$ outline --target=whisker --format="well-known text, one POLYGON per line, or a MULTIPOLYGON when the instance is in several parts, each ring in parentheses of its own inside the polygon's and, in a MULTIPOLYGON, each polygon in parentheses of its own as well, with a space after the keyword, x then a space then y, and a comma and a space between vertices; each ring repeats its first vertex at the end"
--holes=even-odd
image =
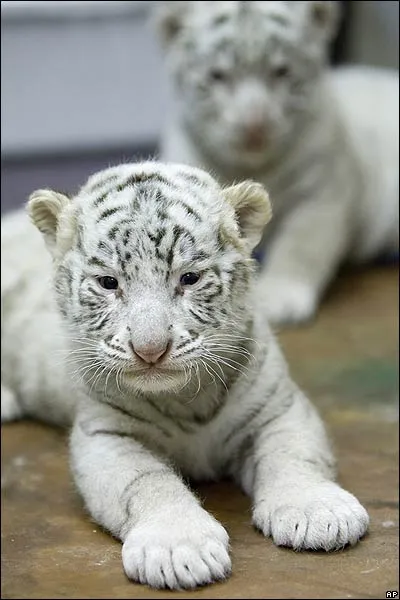
POLYGON ((57 333, 54 335, 60 339, 65 340, 68 342, 80 343, 84 343, 88 344, 92 346, 98 346, 99 342, 91 338, 85 337, 83 336, 78 338, 72 337, 66 333, 65 334, 61 333, 57 333))
POLYGON ((89 391, 89 395, 90 395, 94 387, 95 384, 96 386, 98 379, 97 375, 99 372, 99 377, 105 368, 104 363, 100 363, 100 366, 98 366, 91 378, 87 381, 87 385, 89 385, 92 381, 92 384, 89 391))
MULTIPOLYGON (((92 390, 99 382, 104 373, 107 371, 108 367, 109 366, 105 365, 103 367, 97 375, 97 376, 93 382, 92 386, 89 393, 90 394, 92 390)), ((104 388, 104 393, 106 396, 106 388, 104 388)))
MULTIPOLYGON (((205 368, 206 367, 207 373, 208 371, 207 367, 215 374, 221 382, 227 391, 228 391, 228 389, 224 380, 212 366, 209 364, 206 366, 206 363, 204 363, 205 368)), ((218 365, 221 371, 222 375, 224 374, 222 368, 214 361, 212 361, 213 363, 218 365)))
POLYGON ((198 385, 197 389, 195 393, 185 404, 186 405, 190 404, 194 401, 198 394, 201 388, 201 381, 199 373, 200 368, 198 364, 193 365, 195 366, 190 366, 189 369, 189 374, 192 369, 196 370, 195 371, 195 374, 198 380, 198 385))
POLYGON ((221 362, 226 365, 232 367, 230 368, 234 368, 232 365, 228 364, 228 362, 238 366, 240 368, 235 370, 245 369, 247 371, 249 371, 250 370, 248 366, 244 365, 233 359, 229 357, 220 357, 220 356, 213 353, 209 353, 216 361, 221 362))
MULTIPOLYGON (((229 361, 234 364, 247 370, 249 370, 249 367, 233 358, 228 356, 220 356, 221 349, 214 352, 213 353, 212 348, 208 347, 204 347, 201 349, 209 355, 212 356, 217 360, 225 361, 229 361)), ((249 357, 245 356, 246 361, 249 362, 249 357)))
POLYGON ((216 386, 216 380, 214 376, 208 369, 207 365, 203 359, 199 358, 199 361, 202 363, 203 367, 207 373, 211 378, 214 385, 216 386))
POLYGON ((107 386, 109 378, 111 374, 114 370, 114 368, 113 368, 111 369, 110 369, 106 377, 104 389, 104 393, 106 398, 108 398, 107 393, 107 386))
POLYGON ((225 352, 230 354, 234 354, 239 356, 243 356, 245 358, 249 360, 251 359, 255 359, 255 356, 251 353, 249 352, 245 349, 240 349, 232 347, 222 345, 210 344, 212 345, 207 345, 207 349, 211 350, 210 351, 214 350, 217 352, 225 352))
POLYGON ((84 346, 86 347, 63 350, 65 352, 70 355, 74 355, 84 353, 88 353, 97 354, 97 347, 96 347, 84 346))
POLYGON ((61 358, 66 359, 70 357, 93 357, 97 356, 97 351, 93 350, 95 349, 81 348, 83 349, 75 350, 61 349, 55 351, 55 355, 61 358))
POLYGON ((197 364, 195 364, 195 373, 198 380, 198 387, 194 397, 196 397, 200 391, 201 387, 200 369, 199 365, 197 364))
POLYGON ((238 368, 229 363, 220 357, 218 357, 209 353, 206 356, 209 360, 213 362, 213 364, 217 365, 221 372, 223 373, 223 370, 220 363, 246 377, 248 377, 247 373, 246 373, 241 369, 244 368, 248 369, 239 363, 235 363, 238 364, 243 368, 238 368))
POLYGON ((204 337, 204 341, 213 341, 213 340, 222 342, 239 340, 244 341, 249 341, 253 343, 258 346, 260 346, 260 344, 256 339, 242 335, 229 333, 223 334, 218 333, 212 334, 204 337))
POLYGON ((188 385, 191 379, 190 370, 190 368, 187 368, 185 364, 184 366, 184 370, 185 378, 183 385, 176 391, 181 391, 182 389, 188 385))
POLYGON ((89 360, 95 360, 99 359, 98 355, 96 354, 82 354, 84 355, 72 356, 68 356, 64 357, 64 360, 60 360, 59 364, 75 364, 84 363, 89 360))
POLYGON ((120 394, 123 395, 123 393, 120 386, 118 379, 120 376, 121 380, 121 384, 122 382, 122 375, 123 367, 119 367, 116 374, 116 382, 117 388, 120 394))
POLYGON ((241 368, 238 368, 228 363, 221 360, 218 362, 220 362, 230 369, 238 373, 243 376, 243 377, 248 378, 248 373, 244 372, 241 368))
POLYGON ((101 366, 102 362, 100 361, 96 361, 98 362, 90 363, 91 364, 84 366, 86 367, 78 367, 75 371, 71 372, 69 370, 69 375, 72 377, 79 375, 79 379, 84 382, 84 378, 89 371, 99 366, 101 366))

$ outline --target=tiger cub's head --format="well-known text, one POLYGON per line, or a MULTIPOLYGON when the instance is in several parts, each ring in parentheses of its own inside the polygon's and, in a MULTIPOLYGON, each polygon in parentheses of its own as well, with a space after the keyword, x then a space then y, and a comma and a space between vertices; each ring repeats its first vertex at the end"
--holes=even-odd
POLYGON ((199 145, 218 164, 231 167, 259 168, 289 143, 295 130, 301 128, 308 114, 315 109, 314 96, 318 87, 317 82, 324 70, 329 43, 335 32, 338 19, 338 2, 322 1, 275 1, 257 2, 193 1, 181 2, 167 1, 158 3, 155 18, 166 53, 168 66, 184 121, 199 145))
POLYGON ((249 294, 254 267, 251 252, 270 216, 270 206, 267 193, 261 185, 249 181, 223 189, 206 172, 185 166, 149 162, 117 166, 93 175, 74 198, 49 190, 38 190, 32 194, 28 203, 28 211, 33 222, 42 233, 53 257, 55 290, 58 306, 67 327, 82 376, 89 386, 115 380, 119 387, 153 393, 178 389, 219 356, 229 364, 229 352, 245 334, 249 319, 249 294))

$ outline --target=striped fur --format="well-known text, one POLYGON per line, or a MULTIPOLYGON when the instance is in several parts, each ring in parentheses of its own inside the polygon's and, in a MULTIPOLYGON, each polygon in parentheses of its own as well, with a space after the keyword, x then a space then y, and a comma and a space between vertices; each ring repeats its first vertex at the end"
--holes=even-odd
POLYGON ((132 579, 158 588, 190 588, 227 577, 231 567, 226 529, 207 513, 184 482, 184 478, 215 479, 229 475, 253 498, 253 524, 277 543, 300 548, 334 549, 357 541, 367 529, 368 516, 356 499, 333 482, 334 466, 324 429, 314 409, 290 378, 284 358, 262 315, 253 309, 252 287, 254 268, 250 253, 270 216, 268 197, 262 186, 249 182, 222 189, 208 174, 194 168, 150 162, 115 167, 94 175, 73 199, 45 189, 33 193, 28 204, 29 215, 43 235, 49 252, 23 212, 5 218, 2 223, 2 421, 28 415, 72 427, 70 443, 72 474, 92 517, 123 542, 122 557, 126 574, 132 579))
POLYGON ((368 261, 381 254, 399 254, 398 178, 399 150, 399 72, 357 67, 327 69, 326 62, 329 44, 338 23, 338 2, 321 1, 211 2, 203 1, 160 2, 156 15, 167 58, 167 67, 174 94, 162 141, 161 156, 163 160, 180 161, 211 170, 222 183, 252 177, 266 185, 274 202, 274 219, 256 252, 264 261, 259 290, 259 299, 270 320, 279 323, 307 320, 314 315, 325 289, 344 261, 368 261))

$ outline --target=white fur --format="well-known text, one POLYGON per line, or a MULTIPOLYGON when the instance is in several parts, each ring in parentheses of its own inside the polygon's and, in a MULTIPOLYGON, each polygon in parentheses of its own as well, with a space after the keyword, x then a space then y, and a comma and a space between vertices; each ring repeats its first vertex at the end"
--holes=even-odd
MULTIPOLYGON (((161 588, 166 586, 172 589, 184 587, 192 588, 225 578, 231 572, 231 562, 228 551, 228 536, 225 530, 214 518, 201 508, 184 512, 179 520, 175 519, 173 514, 165 514, 162 505, 159 516, 152 514, 151 522, 134 527, 128 535, 123 546, 122 557, 126 573, 132 579, 161 588)), ((180 509, 180 503, 178 498, 175 510, 180 509)))
POLYGON ((208 174, 189 167, 147 163, 113 168, 93 176, 75 198, 62 200, 48 190, 32 194, 28 207, 33 222, 37 218, 53 261, 52 265, 39 234, 23 212, 5 218, 2 223, 2 384, 9 390, 2 402, 2 421, 26 415, 72 427, 70 450, 72 473, 91 517, 123 542, 122 559, 127 577, 157 588, 191 588, 228 577, 231 569, 227 531, 205 510, 182 478, 205 479, 233 478, 253 500, 253 524, 280 545, 331 550, 358 542, 368 528, 368 515, 356 498, 333 482, 335 468, 324 427, 315 409, 292 381, 278 345, 261 311, 253 309, 251 247, 269 219, 268 197, 261 185, 248 183, 222 190, 208 174), (157 366, 144 365, 132 350, 139 345, 164 344, 167 338, 170 344, 168 357, 157 366), (199 282, 179 288, 182 273, 201 272, 199 282), (104 289, 99 283, 104 276, 117 278, 119 289, 104 289))
POLYGON ((252 177, 263 183, 271 194, 274 216, 261 245, 265 258, 258 292, 272 322, 279 323, 309 319, 315 313, 323 293, 339 267, 345 261, 365 262, 381 255, 398 253, 399 245, 399 117, 399 72, 362 67, 345 67, 333 70, 326 66, 327 49, 338 22, 337 2, 189 2, 161 2, 157 15, 166 50, 167 64, 175 94, 172 110, 167 117, 161 147, 161 159, 184 162, 211 170, 222 183, 252 177), (290 73, 279 78, 275 70, 280 65, 290 69, 290 73), (256 147, 246 146, 246 135, 253 136, 256 147), (265 131, 264 140, 258 140, 253 128, 265 131), (244 66, 238 65, 233 56, 239 56, 244 66), (299 286, 308 292, 296 294, 299 286))

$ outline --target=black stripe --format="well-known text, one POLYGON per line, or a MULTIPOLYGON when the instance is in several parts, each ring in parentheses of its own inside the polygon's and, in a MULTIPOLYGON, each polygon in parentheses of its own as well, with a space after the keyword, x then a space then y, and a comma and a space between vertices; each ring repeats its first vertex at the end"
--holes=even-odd
POLYGON ((126 519, 120 530, 120 536, 122 531, 126 526, 127 522, 129 527, 131 526, 132 517, 130 507, 130 503, 132 499, 132 491, 134 495, 138 494, 131 489, 137 484, 137 482, 146 477, 153 475, 158 475, 161 473, 166 473, 173 475, 173 471, 166 466, 150 471, 139 472, 134 479, 127 484, 122 492, 120 501, 123 506, 124 504, 125 519, 126 519))
POLYGON ((278 23, 283 26, 286 27, 288 26, 288 22, 287 18, 283 15, 279 14, 274 14, 272 13, 268 15, 268 19, 277 23, 278 23))
POLYGON ((189 174, 189 173, 182 172, 178 172, 177 174, 180 178, 185 180, 185 182, 191 185, 198 186, 202 186, 204 185, 204 181, 198 177, 198 176, 193 173, 189 174))
POLYGON ((182 200, 178 199, 175 199, 172 201, 176 204, 180 205, 185 209, 187 213, 193 217, 196 221, 198 221, 202 222, 203 220, 199 213, 197 211, 182 200))
POLYGON ((197 314, 190 308, 189 307, 189 312, 191 313, 194 318, 202 324, 204 324, 204 325, 209 323, 209 320, 205 320, 197 314))
POLYGON ((207 303, 211 303, 214 299, 222 295, 223 289, 223 288, 222 284, 219 284, 214 292, 210 294, 203 299, 203 301, 207 303))
MULTIPOLYGON (((158 429, 167 437, 171 437, 171 433, 159 424, 155 422, 139 416, 109 402, 107 400, 101 399, 100 401, 107 405, 111 408, 125 415, 132 419, 142 423, 151 425, 158 429)), ((153 405, 149 400, 149 404, 153 405)), ((146 403, 148 400, 146 397, 146 403)))
POLYGON ((131 187, 151 180, 168 185, 169 183, 167 179, 163 176, 157 173, 139 173, 131 175, 124 183, 118 185, 116 189, 118 192, 122 191, 128 187, 131 187))
POLYGON ((97 321, 93 324, 90 325, 90 331, 98 331, 104 327, 109 321, 110 319, 110 315, 106 314, 98 320, 97 314, 96 316, 95 314, 95 318, 97 318, 97 321))
POLYGON ((103 179, 101 179, 97 182, 93 184, 89 187, 87 191, 91 193, 108 184, 120 178, 120 175, 111 175, 103 179))
POLYGON ((107 232, 107 235, 110 240, 114 240, 116 236, 116 235, 120 229, 120 223, 119 223, 115 225, 107 232))
POLYGON ((173 426, 175 426, 183 432, 186 433, 193 433, 193 428, 188 425, 184 425, 180 419, 179 422, 175 415, 172 416, 160 408, 154 401, 147 397, 146 402, 160 415, 172 422, 173 426))
POLYGON ((189 335, 191 336, 193 340, 195 340, 199 337, 199 333, 193 330, 188 330, 189 335))
POLYGON ((238 423, 234 426, 226 437, 223 441, 223 445, 228 444, 231 439, 238 433, 242 431, 244 427, 248 425, 250 421, 254 420, 262 411, 266 405, 266 401, 253 409, 249 413, 245 414, 245 417, 238 423))
POLYGON ((190 344, 194 341, 191 339, 187 339, 177 345, 176 344, 175 350, 178 350, 183 348, 189 344, 190 344))
POLYGON ((168 418, 173 421, 174 426, 175 426, 181 431, 184 433, 192 434, 196 430, 189 424, 184 423, 183 424, 182 419, 178 419, 175 417, 173 418, 168 415, 168 418))
POLYGON ((79 294, 79 299, 81 306, 88 308, 92 311, 99 310, 99 305, 94 302, 86 299, 79 294))
MULTIPOLYGON (((274 389, 268 391, 268 395, 265 404, 260 405, 249 414, 247 415, 245 419, 232 429, 224 441, 226 444, 237 433, 246 426, 258 416, 262 410, 262 409, 266 407, 268 398, 272 397, 276 392, 279 386, 279 382, 272 388, 274 389)), ((252 433, 255 434, 277 419, 282 416, 293 403, 294 399, 294 395, 292 392, 286 400, 279 405, 280 410, 279 412, 269 416, 258 424, 256 430, 252 433), (289 399, 289 403, 285 402, 289 399)))
POLYGON ((123 272, 124 276, 126 276, 126 262, 122 255, 122 252, 119 246, 115 246, 117 247, 115 248, 119 264, 122 272, 123 272))
POLYGON ((210 255, 205 252, 201 250, 191 256, 191 260, 195 261, 199 261, 206 260, 210 258, 210 255))
POLYGON ((94 201, 93 205, 94 207, 98 207, 101 204, 107 199, 109 192, 110 191, 108 191, 104 193, 94 201))
POLYGON ((89 284, 87 288, 88 291, 92 294, 102 299, 103 299, 103 294, 97 289, 91 285, 89 284))
POLYGON ((218 26, 224 24, 229 21, 229 14, 220 14, 216 16, 215 16, 212 22, 213 27, 214 26, 218 26))
POLYGON ((149 239, 155 244, 156 248, 160 247, 161 242, 164 237, 166 233, 166 229, 165 227, 161 227, 157 230, 157 234, 148 234, 149 239))
POLYGON ((124 234, 122 241, 123 246, 127 246, 129 241, 129 239, 132 233, 131 229, 127 229, 124 234))
POLYGON ((105 344, 111 349, 120 351, 126 354, 126 350, 122 347, 116 344, 111 344, 105 340, 105 344))
POLYGON ((201 415, 195 414, 193 416, 193 421, 199 425, 203 425, 208 423, 215 418, 225 404, 227 399, 227 395, 225 394, 221 398, 223 400, 214 406, 213 406, 211 411, 205 415, 201 415))
POLYGON ((132 439, 133 439, 133 434, 131 433, 117 431, 112 430, 98 429, 100 430, 89 431, 85 431, 85 432, 87 436, 92 437, 98 435, 103 435, 114 436, 123 438, 124 437, 128 437, 132 439))
POLYGON ((211 287, 216 285, 215 282, 216 281, 209 281, 200 288, 199 291, 202 292, 210 288, 211 287))
POLYGON ((96 223, 99 223, 100 221, 108 218, 119 211, 126 210, 126 207, 122 206, 116 206, 118 207, 109 208, 103 211, 99 216, 96 221, 96 223))
POLYGON ((102 240, 98 243, 97 247, 99 251, 103 251, 104 252, 111 257, 113 256, 113 247, 102 240))
POLYGON ((89 265, 96 266, 100 267, 104 269, 107 269, 108 267, 104 261, 99 258, 95 256, 93 256, 89 258, 88 263, 89 265))
MULTIPOLYGON (((123 218, 113 225, 107 234, 109 239, 113 241, 115 238, 117 234, 123 225, 132 225, 133 220, 131 219, 133 218, 123 218)), ((126 237, 126 232, 125 235, 126 237)))
POLYGON ((177 225, 174 225, 173 230, 173 238, 171 246, 168 253, 167 260, 168 267, 171 268, 173 260, 174 255, 174 251, 178 240, 182 235, 186 233, 186 231, 181 227, 177 225))
POLYGON ((157 206, 156 213, 156 214, 158 218, 161 222, 169 221, 169 217, 167 212, 165 210, 158 207, 157 206))

